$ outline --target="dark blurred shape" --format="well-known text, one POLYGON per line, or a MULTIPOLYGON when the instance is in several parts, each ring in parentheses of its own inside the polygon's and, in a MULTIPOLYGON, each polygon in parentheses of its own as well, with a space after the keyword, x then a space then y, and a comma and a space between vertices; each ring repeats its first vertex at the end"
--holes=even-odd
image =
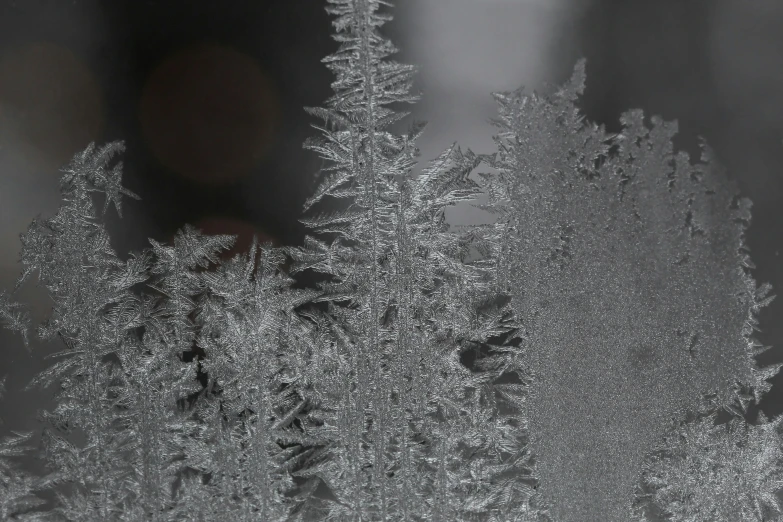
MULTIPOLYGON (((299 221, 302 205, 313 189, 318 157, 302 151, 302 142, 313 133, 312 119, 301 107, 319 105, 328 95, 333 75, 319 60, 337 45, 330 38, 331 25, 323 2, 283 2, 268 0, 234 0, 225 3, 208 0, 141 1, 137 0, 80 0, 73 2, 34 0, 0 2, 0 57, 14 55, 38 42, 53 42, 77 56, 91 74, 89 83, 103 98, 99 135, 78 138, 82 133, 57 122, 62 118, 45 103, 30 101, 45 130, 54 125, 71 141, 60 144, 48 134, 21 131, 35 126, 20 123, 17 105, 0 98, 2 125, 0 132, 0 192, 5 198, 0 240, 7 254, 4 266, 10 266, 18 248, 17 236, 36 212, 53 212, 58 202, 56 170, 93 139, 99 143, 119 139, 126 141, 123 183, 143 199, 129 206, 122 221, 110 211, 106 217, 115 248, 122 254, 147 247, 149 236, 165 242, 168 232, 207 215, 228 215, 257 224, 285 245, 300 242, 305 230, 299 221), (50 160, 46 147, 55 145, 65 151, 50 160)), ((36 90, 57 85, 58 65, 49 59, 33 76, 36 90)), ((63 111, 85 117, 90 114, 73 96, 62 102, 63 111)), ((30 81, 25 81, 17 97, 31 96, 30 81)))
POLYGON ((727 159, 743 179, 751 196, 757 204, 771 205, 780 210, 780 199, 783 195, 783 103, 783 3, 777 0, 757 0, 747 3, 740 3, 728 0, 715 1, 710 19, 709 38, 709 52, 717 101, 722 117, 715 131, 722 133, 726 149, 731 155, 727 159))
POLYGON ((747 3, 740 3, 730 0, 717 0, 710 21, 710 48, 717 90, 727 111, 741 118, 752 119, 759 125, 780 129, 783 125, 783 55, 783 4, 778 0, 757 0, 747 3))
POLYGON ((101 90, 90 70, 68 48, 45 42, 36 42, 3 49, 0 55, 0 146, 7 151, 18 168, 33 170, 55 170, 68 161, 76 151, 83 149, 90 142, 99 139, 104 123, 104 108, 101 90))
POLYGON ((165 166, 187 178, 204 183, 223 183, 235 180, 245 175, 255 167, 269 148, 279 117, 278 100, 271 85, 253 58, 224 45, 203 43, 176 51, 165 58, 155 69, 147 80, 139 107, 139 115, 145 141, 155 155, 165 166))

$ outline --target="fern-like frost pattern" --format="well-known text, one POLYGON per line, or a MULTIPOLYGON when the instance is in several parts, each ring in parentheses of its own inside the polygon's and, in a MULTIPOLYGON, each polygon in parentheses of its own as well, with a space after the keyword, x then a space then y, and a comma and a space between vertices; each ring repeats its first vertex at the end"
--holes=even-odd
MULTIPOLYGON (((89 146, 61 169, 62 205, 51 219, 35 219, 21 238, 22 273, 15 290, 35 275, 52 302, 51 314, 34 329, 37 339, 59 344, 53 363, 28 385, 55 388, 55 408, 41 412, 43 477, 23 471, 17 459, 32 450, 35 433, 13 433, 0 439, 0 520, 116 521, 394 521, 539 522, 655 520, 694 521, 757 521, 781 519, 781 418, 748 422, 749 405, 761 399, 778 367, 760 368, 753 358, 765 350, 754 338, 758 311, 772 300, 770 286, 755 283, 744 237, 750 218, 750 202, 738 196, 705 147, 699 163, 672 148, 676 125, 632 111, 622 116, 622 131, 615 136, 585 121, 574 105, 584 86, 584 62, 579 62, 571 80, 548 97, 518 91, 494 94, 499 111, 496 155, 478 155, 454 143, 417 173, 418 141, 426 124, 413 121, 401 135, 388 129, 409 115, 399 107, 419 100, 412 88, 416 68, 391 59, 398 49, 379 31, 391 18, 385 0, 327 0, 339 48, 322 62, 335 74, 332 97, 308 112, 323 122, 303 146, 323 159, 320 183, 305 205, 302 221, 310 230, 302 246, 279 248, 253 241, 248 250, 223 261, 236 238, 183 226, 168 245, 151 239, 149 249, 120 258, 101 219, 112 205, 120 216, 124 197, 139 198, 122 186, 121 142, 89 146), (448 208, 470 203, 496 216, 492 224, 455 227, 445 221, 448 208), (300 288, 301 272, 319 279, 314 288, 300 288)), ((31 318, 12 293, 0 292, 0 324, 28 341, 31 318)))

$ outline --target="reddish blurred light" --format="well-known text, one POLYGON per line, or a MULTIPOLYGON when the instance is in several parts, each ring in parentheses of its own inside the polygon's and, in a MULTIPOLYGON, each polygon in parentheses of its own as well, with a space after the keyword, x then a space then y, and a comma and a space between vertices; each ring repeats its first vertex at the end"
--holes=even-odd
POLYGON ((259 164, 270 145, 279 117, 278 100, 271 85, 253 58, 229 47, 212 44, 200 44, 172 53, 158 65, 147 80, 139 107, 139 115, 143 133, 148 145, 160 162, 170 169, 192 180, 203 183, 226 183, 242 177, 259 164))

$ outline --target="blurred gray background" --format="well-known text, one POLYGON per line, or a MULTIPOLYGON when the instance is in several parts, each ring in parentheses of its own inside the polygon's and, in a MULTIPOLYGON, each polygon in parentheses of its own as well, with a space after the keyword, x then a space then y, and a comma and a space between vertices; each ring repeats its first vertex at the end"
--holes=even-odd
MULTIPOLYGON (((145 0, 0 0, 0 287, 11 288, 18 274, 19 235, 36 215, 51 217, 59 204, 57 168, 91 141, 126 140, 125 185, 142 197, 142 202, 128 201, 122 221, 111 210, 106 218, 121 257, 146 246, 148 237, 167 241, 183 223, 195 223, 211 233, 238 233, 243 246, 255 232, 280 244, 297 244, 305 232, 297 221, 303 201, 314 187, 319 159, 301 149, 301 142, 314 132, 301 106, 319 106, 330 94, 331 75, 319 60, 337 47, 330 38, 331 26, 321 0, 145 0)), ((612 1, 604 0, 397 0, 396 19, 384 29, 401 49, 399 60, 422 66, 417 85, 425 98, 414 109, 414 117, 431 122, 420 144, 423 162, 433 158, 453 141, 480 154, 493 152, 491 119, 496 111, 490 92, 565 81, 578 58, 587 57, 587 89, 581 105, 589 118, 617 131, 619 114, 632 107, 680 121, 677 145, 697 155, 698 135, 706 138, 743 192, 754 201, 754 220, 748 236, 757 279, 783 289, 781 181, 783 158, 783 3, 775 0, 612 1)), ((20 391, 46 363, 41 357, 58 349, 34 343, 29 354, 14 335, 4 331, 0 335, 0 376, 8 374, 8 395, 0 404, 0 435, 11 429, 38 429, 34 411, 47 405, 51 393, 20 391)), ((783 361, 783 298, 762 312, 760 339, 776 348, 762 363, 783 361)), ((762 408, 771 416, 783 412, 783 378, 778 377, 762 408)), ((32 301, 34 317, 42 318, 50 306, 33 284, 26 284, 19 296, 32 301)), ((454 223, 484 219, 479 213, 461 209, 449 216, 454 223)))

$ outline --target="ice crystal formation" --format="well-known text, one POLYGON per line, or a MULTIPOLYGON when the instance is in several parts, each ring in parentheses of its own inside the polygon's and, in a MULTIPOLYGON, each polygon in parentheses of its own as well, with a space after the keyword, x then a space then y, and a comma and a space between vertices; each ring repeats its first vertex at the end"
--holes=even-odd
MULTIPOLYGON (((30 510, 43 504, 43 500, 36 495, 36 491, 42 483, 40 479, 20 469, 17 463, 13 462, 12 457, 21 456, 32 447, 24 445, 32 438, 33 433, 15 433, 0 440, 0 518, 7 521, 11 516, 30 510)), ((0 398, 5 391, 4 377, 0 382, 0 398)))
POLYGON ((761 413, 758 424, 747 424, 740 414, 742 408, 736 408, 728 422, 717 423, 717 411, 698 412, 691 421, 678 425, 668 432, 655 451, 649 455, 645 463, 638 497, 635 506, 637 520, 645 520, 648 513, 656 512, 675 522, 699 520, 763 522, 769 520, 779 520, 782 513, 780 500, 775 493, 783 487, 783 449, 780 436, 782 416, 771 422, 761 413))
POLYGON ((551 501, 555 520, 628 520, 628 510, 643 457, 663 435, 662 429, 672 418, 698 406, 704 393, 717 393, 721 404, 730 404, 737 384, 750 387, 757 398, 769 388, 767 381, 779 368, 758 369, 753 358, 761 349, 752 337, 756 312, 770 300, 768 285, 757 286, 749 273, 751 263, 742 237, 750 217, 750 202, 739 197, 705 150, 700 162, 693 164, 685 152, 675 153, 671 144, 677 126, 654 117, 647 127, 639 110, 622 115, 623 130, 613 137, 599 127, 585 122, 574 104, 584 85, 584 63, 579 63, 570 81, 552 96, 527 95, 521 91, 495 94, 499 107, 498 155, 488 161, 500 174, 485 177, 497 211, 503 210, 507 241, 506 268, 513 283, 513 307, 523 328, 534 380, 527 405, 532 449, 536 457, 542 495, 551 501))
MULTIPOLYGON (((232 236, 209 236, 186 224, 169 245, 150 240, 150 248, 122 259, 113 251, 96 202, 121 211, 123 197, 138 198, 122 186, 121 142, 89 146, 61 170, 62 205, 52 218, 34 221, 22 236, 20 285, 34 275, 52 300, 52 314, 35 330, 39 338, 59 344, 58 360, 29 384, 56 388, 56 407, 41 413, 43 478, 23 471, 13 459, 29 451, 30 432, 0 439, 0 518, 5 520, 128 521, 226 520, 249 521, 620 521, 662 514, 672 520, 767 520, 781 511, 775 496, 781 488, 780 419, 751 424, 744 419, 745 407, 764 393, 778 367, 759 369, 752 358, 762 349, 752 336, 758 310, 771 299, 769 286, 755 284, 743 238, 749 219, 749 201, 739 198, 706 153, 698 164, 671 148, 675 126, 654 118, 648 127, 639 111, 623 115, 623 131, 614 137, 583 120, 574 104, 584 84, 584 63, 578 65, 572 80, 551 96, 499 92, 498 154, 483 157, 454 144, 416 174, 420 121, 399 136, 388 129, 409 114, 399 108, 418 99, 411 89, 416 68, 390 59, 397 49, 381 33, 390 3, 379 0, 327 0, 339 49, 323 61, 335 73, 332 98, 307 112, 323 121, 305 147, 323 159, 321 182, 303 209, 310 232, 302 246, 280 248, 258 244, 224 262, 218 255, 233 246, 232 236), (486 209, 498 217, 491 225, 452 227, 445 220, 447 208, 476 201, 487 193, 486 209), (301 272, 319 273, 318 286, 304 289, 295 284, 301 272), (734 411, 731 423, 714 424, 715 410, 734 411), (703 413, 705 394, 712 397, 713 411, 703 413), (495 172, 476 173, 482 162, 495 172)), ((10 293, 0 293, 0 324, 27 337, 30 319, 10 293)))

